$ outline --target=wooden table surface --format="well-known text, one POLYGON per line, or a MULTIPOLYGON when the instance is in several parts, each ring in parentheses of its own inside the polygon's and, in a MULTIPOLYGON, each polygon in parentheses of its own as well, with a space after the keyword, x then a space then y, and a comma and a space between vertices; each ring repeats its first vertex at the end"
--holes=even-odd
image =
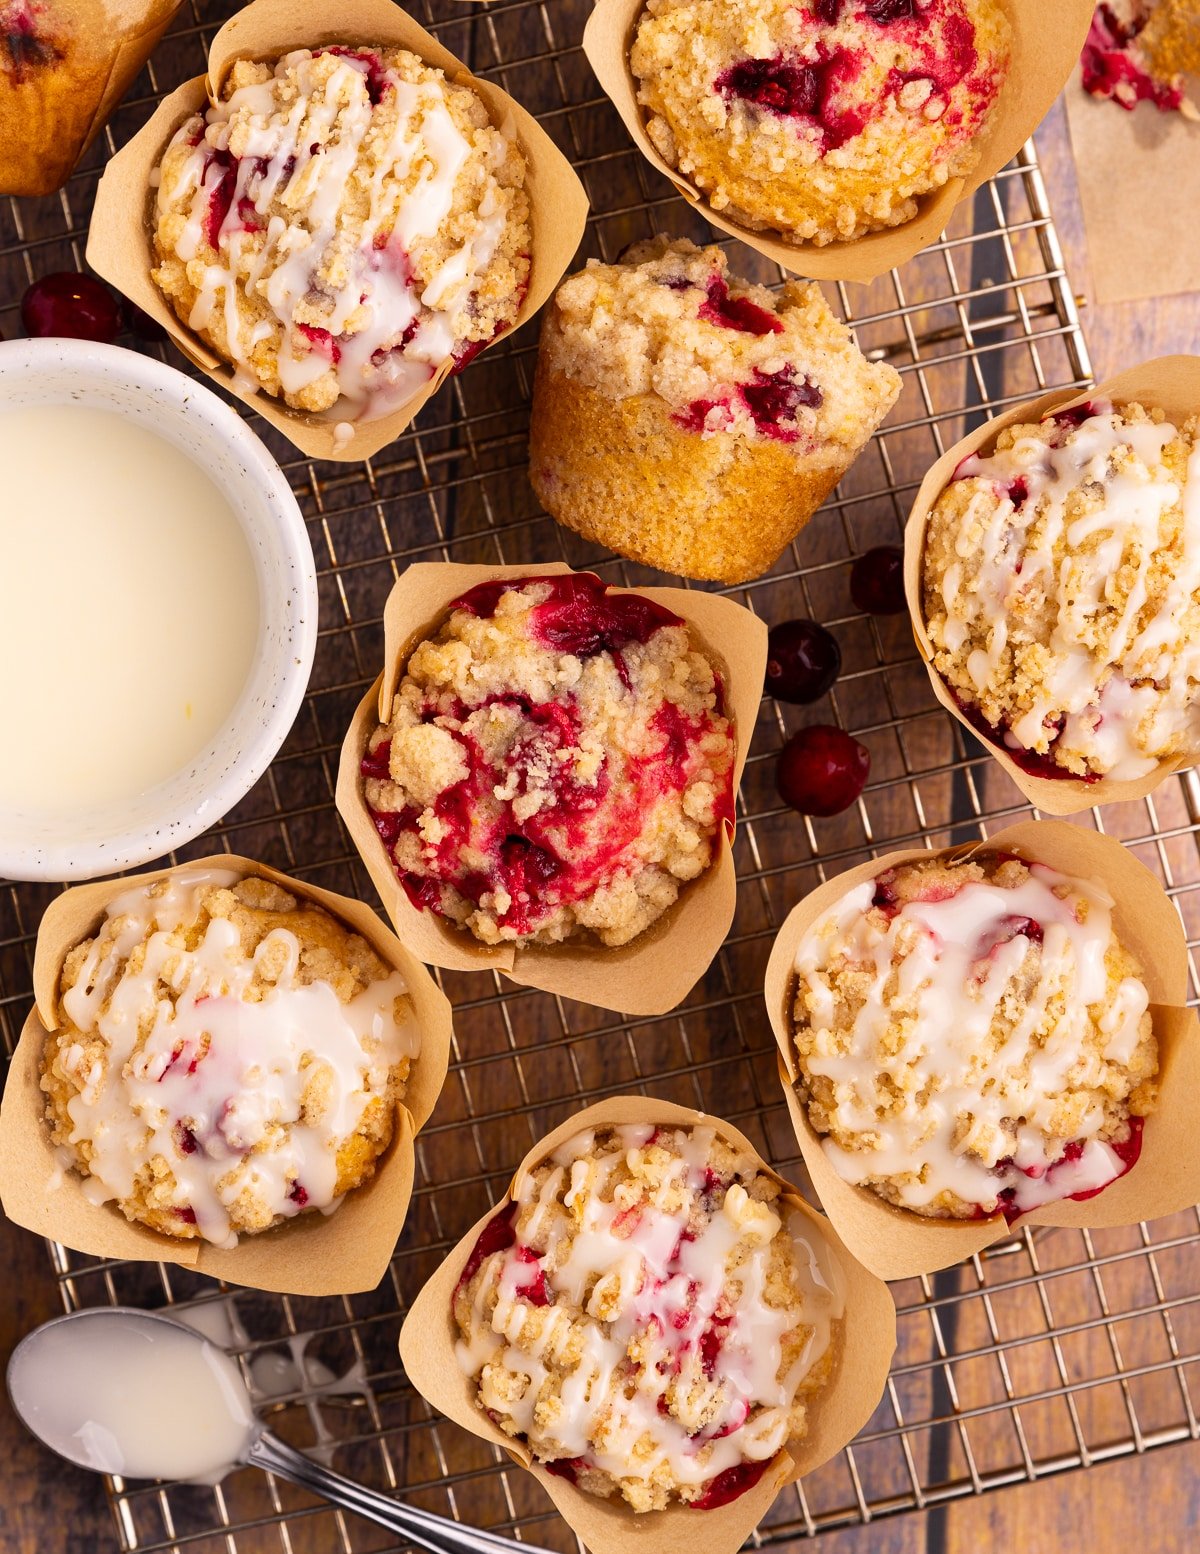
MULTIPOLYGON (((1075 1548, 1091 1554, 1124 1554, 1135 1545, 1142 1554, 1164 1554, 1184 1548, 1188 1530, 1200 1521, 1200 1441, 966 1500, 924 1513, 913 1513, 821 1537, 823 1554, 973 1554, 980 1550, 1056 1551, 1075 1548)), ((0 1548, 12 1554, 101 1554, 118 1544, 100 1480, 56 1460, 25 1435, 7 1408, 0 1407, 0 1462, 4 1463, 0 1506, 0 1548)), ((1200 350, 1200 300, 1195 296, 1100 308, 1086 305, 1087 262, 1061 104, 1039 132, 1039 147, 1068 271, 1084 304, 1083 323, 1098 379, 1160 353, 1200 350)), ((42 1242, 0 1221, 0 1264, 8 1269, 8 1297, 0 1306, 0 1366, 22 1333, 61 1310, 42 1242)))

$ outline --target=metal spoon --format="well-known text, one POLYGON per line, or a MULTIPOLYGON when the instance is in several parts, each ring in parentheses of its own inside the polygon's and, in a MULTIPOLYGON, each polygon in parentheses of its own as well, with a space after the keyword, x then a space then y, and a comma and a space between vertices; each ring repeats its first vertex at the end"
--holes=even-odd
MULTIPOLYGON (((249 1393, 238 1375, 231 1384, 244 1392, 244 1411, 241 1397, 234 1399, 238 1409, 252 1420, 242 1448, 230 1466, 251 1465, 275 1474, 404 1536, 411 1544, 432 1554, 548 1554, 544 1549, 455 1522, 431 1512, 406 1505, 328 1469, 278 1439, 255 1417, 249 1393)), ((224 1354, 198 1331, 166 1315, 124 1307, 102 1307, 74 1312, 49 1321, 28 1334, 15 1348, 9 1362, 7 1377, 10 1402, 25 1427, 49 1448, 79 1466, 99 1471, 89 1449, 86 1433, 71 1432, 70 1439, 79 1443, 75 1452, 60 1439, 48 1439, 51 1426, 39 1416, 39 1410, 22 1381, 42 1346, 54 1344, 56 1331, 67 1325, 116 1318, 135 1324, 168 1325, 172 1330, 175 1344, 182 1333, 198 1347, 224 1354)), ((87 1423, 87 1400, 80 1398, 77 1412, 81 1426, 87 1423)), ((170 1386, 170 1375, 163 1375, 162 1386, 170 1386)))

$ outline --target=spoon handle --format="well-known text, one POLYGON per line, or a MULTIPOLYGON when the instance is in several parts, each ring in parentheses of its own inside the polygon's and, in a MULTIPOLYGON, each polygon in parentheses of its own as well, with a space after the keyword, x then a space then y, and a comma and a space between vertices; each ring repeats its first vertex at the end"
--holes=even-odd
POLYGON ((412 1545, 434 1554, 549 1554, 536 1546, 472 1527, 403 1503, 340 1475, 296 1450, 265 1430, 260 1432, 249 1447, 244 1461, 292 1482, 338 1505, 405 1536, 412 1545))

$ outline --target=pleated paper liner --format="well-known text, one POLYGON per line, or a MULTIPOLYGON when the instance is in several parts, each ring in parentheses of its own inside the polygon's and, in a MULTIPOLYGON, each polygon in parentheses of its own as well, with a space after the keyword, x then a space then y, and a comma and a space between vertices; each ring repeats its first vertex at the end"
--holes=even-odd
POLYGON ((1054 1202, 1020 1217, 1016 1225, 1101 1228, 1128 1225, 1179 1211, 1200 1200, 1200 1157, 1195 1148, 1195 1096, 1200 1086, 1200 1031, 1194 1011, 1183 1007, 1187 991, 1187 942, 1178 914, 1158 881, 1120 842, 1099 833, 1055 821, 1028 821, 1005 829, 983 842, 940 850, 908 849, 884 855, 827 881, 795 906, 778 932, 768 964, 764 992, 778 1047, 780 1078, 802 1155, 821 1203, 848 1250, 881 1278, 892 1280, 927 1274, 961 1261, 1014 1233, 1002 1215, 971 1221, 930 1219, 892 1205, 869 1189, 848 1183, 834 1171, 797 1091, 798 1065, 792 1036, 796 952, 802 937, 852 888, 902 864, 934 858, 968 860, 973 854, 1003 852, 1047 865, 1064 874, 1103 885, 1114 900, 1113 925, 1117 937, 1141 961, 1160 1058, 1158 1106, 1145 1120, 1141 1156, 1128 1172, 1089 1200, 1054 1202))
MULTIPOLYGON (((611 948, 581 936, 550 946, 485 945, 446 918, 414 906, 403 889, 365 803, 359 766, 377 726, 389 720, 395 693, 412 649, 441 626, 453 601, 476 585, 495 579, 560 576, 572 570, 561 563, 500 567, 420 562, 408 567, 394 586, 384 609, 384 670, 358 706, 342 746, 336 794, 337 807, 401 938, 428 964, 456 971, 498 970, 517 983, 631 1015, 663 1014, 677 1005, 709 967, 732 923, 736 890, 731 826, 720 828, 714 839, 715 859, 698 879, 682 883, 678 899, 659 920, 627 945, 611 948)), ((734 792, 740 782, 763 691, 767 628, 754 614, 726 597, 678 588, 614 589, 613 595, 633 592, 659 603, 684 619, 720 674, 735 733, 734 792)))
POLYGON ((1078 60, 1094 8, 1093 0, 1003 0, 1014 32, 1008 74, 983 133, 977 139, 980 161, 968 177, 955 177, 919 200, 917 215, 904 224, 855 239, 821 246, 787 241, 780 234, 746 228, 713 209, 704 194, 661 157, 646 133, 645 111, 637 101, 638 86, 628 60, 645 0, 598 0, 584 33, 583 49, 596 75, 642 154, 705 219, 793 273, 812 278, 868 282, 907 261, 938 238, 956 206, 967 199, 1014 156, 1044 118, 1078 60))
POLYGON ((922 574, 926 533, 931 512, 962 460, 974 453, 991 454, 1000 433, 1013 424, 1036 423, 1050 413, 1098 399, 1110 399, 1117 407, 1136 401, 1148 409, 1159 408, 1177 425, 1200 412, 1200 356, 1174 356, 1157 359, 1133 368, 1087 391, 1056 391, 1008 411, 980 427, 957 443, 932 466, 918 491, 905 531, 905 589, 915 640, 938 702, 985 746, 1028 800, 1039 810, 1055 816, 1072 815, 1098 805, 1139 799, 1152 791, 1180 767, 1193 764, 1194 754, 1168 759, 1139 779, 1123 781, 1103 777, 1091 782, 1065 773, 1062 777, 1042 777, 1025 771, 997 738, 992 738, 966 717, 933 664, 933 647, 925 626, 922 598, 922 574))
POLYGON ((590 1494, 535 1462, 523 1444, 507 1435, 477 1406, 475 1382, 461 1371, 455 1355, 457 1328, 452 1315, 452 1293, 482 1229, 503 1204, 496 1204, 468 1231, 416 1298, 400 1334, 400 1354, 410 1382, 439 1412, 478 1437, 500 1446, 515 1463, 532 1473, 570 1527, 593 1554, 694 1554, 698 1544, 709 1554, 734 1554, 765 1514, 779 1491, 834 1457, 867 1422, 881 1398, 895 1344, 895 1309, 885 1285, 853 1259, 829 1222, 770 1169, 742 1134, 719 1117, 639 1095, 606 1099, 571 1118, 534 1146, 521 1163, 503 1203, 511 1202, 524 1178, 565 1142, 584 1130, 643 1124, 667 1127, 710 1127, 726 1142, 754 1157, 760 1169, 780 1183, 786 1203, 803 1214, 812 1233, 821 1237, 835 1256, 845 1282, 845 1305, 831 1378, 809 1403, 809 1429, 804 1439, 778 1455, 758 1484, 730 1504, 703 1511, 680 1506, 638 1514, 617 1497, 607 1500, 590 1494))
POLYGON ((306 883, 253 860, 222 853, 174 867, 68 889, 51 904, 39 926, 34 965, 35 1009, 30 1013, 12 1061, 0 1111, 0 1199, 10 1221, 94 1257, 172 1263, 242 1286, 306 1296, 356 1293, 374 1288, 386 1270, 410 1202, 415 1170, 414 1138, 434 1108, 447 1071, 451 1039, 451 1007, 425 967, 363 903, 306 883), (92 1204, 83 1192, 83 1178, 58 1162, 45 1118, 45 1097, 39 1085, 45 1040, 58 1023, 58 982, 67 952, 97 931, 109 901, 131 889, 178 873, 220 868, 273 881, 304 902, 319 906, 367 940, 383 961, 403 974, 421 1044, 396 1115, 394 1136, 369 1182, 347 1194, 333 1214, 305 1213, 257 1236, 241 1236, 236 1247, 225 1250, 201 1239, 179 1240, 130 1221, 112 1204, 92 1204))
POLYGON ((400 46, 479 95, 497 127, 513 127, 525 156, 533 238, 529 286, 509 335, 531 319, 550 295, 572 259, 583 233, 588 206, 584 188, 563 155, 531 116, 494 83, 471 76, 467 67, 390 0, 344 0, 336 7, 308 6, 296 0, 257 0, 223 25, 213 42, 207 76, 193 78, 163 100, 144 128, 109 162, 98 187, 87 245, 87 259, 92 268, 160 324, 185 356, 222 387, 254 408, 310 457, 346 462, 360 461, 395 440, 454 370, 448 360, 405 405, 380 419, 354 421, 337 405, 320 416, 293 409, 237 374, 179 319, 150 277, 154 259, 149 221, 154 207, 150 176, 179 125, 215 99, 236 58, 276 59, 292 49, 334 43, 400 46), (335 435, 336 426, 347 419, 354 425, 354 436, 344 446, 335 435))
POLYGON ((0 194, 47 195, 61 188, 82 156, 107 122, 179 9, 182 0, 58 0, 50 6, 32 5, 37 41, 48 53, 48 62, 23 71, 19 50, 22 39, 19 26, 13 39, 15 67, 0 72, 0 194))

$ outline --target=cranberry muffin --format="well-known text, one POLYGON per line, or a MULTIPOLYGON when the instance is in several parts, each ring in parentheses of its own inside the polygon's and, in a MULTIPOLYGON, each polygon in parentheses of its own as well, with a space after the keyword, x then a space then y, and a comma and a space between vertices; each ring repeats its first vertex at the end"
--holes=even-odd
POLYGON ((866 361, 846 327, 835 319, 817 286, 790 281, 777 293, 731 276, 723 250, 660 237, 631 249, 617 265, 590 264, 559 286, 543 325, 534 391, 530 456, 530 480, 547 511, 565 526, 624 555, 671 573, 732 583, 757 576, 770 566, 840 479, 898 396, 901 379, 889 365, 866 361))
POLYGON ((365 800, 401 883, 413 904, 438 913, 487 944, 552 944, 587 932, 609 947, 624 944, 646 930, 711 863, 721 825, 732 818, 733 733, 719 677, 681 618, 638 594, 608 595, 606 585, 588 573, 483 583, 452 603, 443 626, 411 652, 387 722, 372 734, 362 768, 365 800))
POLYGON ((330 1212, 373 1172, 392 1135, 394 1115, 420 1042, 403 979, 361 938, 320 908, 298 900, 276 884, 230 871, 183 869, 149 886, 134 886, 111 901, 98 931, 67 954, 58 989, 59 1026, 46 1039, 42 1080, 52 1138, 64 1162, 84 1175, 84 1193, 94 1202, 115 1201, 126 1217, 175 1238, 203 1238, 224 1248, 306 1211, 330 1212))
POLYGON ((400 48, 331 47, 294 50, 273 64, 236 61, 218 102, 185 122, 167 147, 160 165, 153 220, 155 280, 181 320, 249 381, 296 409, 319 413, 337 406, 346 419, 380 417, 410 399, 447 360, 465 361, 514 323, 528 283, 531 239, 524 158, 512 135, 493 125, 480 97, 400 48))
POLYGON ((552 1472, 601 1497, 617 1497, 638 1513, 680 1502, 701 1510, 725 1504, 752 1488, 786 1444, 807 1434, 809 1402, 832 1373, 843 1308, 841 1278, 830 1252, 801 1213, 780 1200, 778 1183, 706 1128, 628 1126, 581 1133, 562 1146, 524 1181, 519 1196, 488 1222, 468 1259, 453 1298, 459 1365, 476 1384, 478 1407, 552 1472))
POLYGON ((1016 1217, 1048 1202, 1093 1196, 1131 1168, 1140 1153, 1143 1120, 1156 1100, 1158 1057, 1141 967, 1112 931, 1112 902, 1100 887, 1008 855, 980 855, 959 863, 934 858, 900 867, 854 887, 811 928, 797 948, 794 1035, 803 1104, 837 1174, 914 1213, 939 1218, 1016 1217))
POLYGON ((1006 78, 1012 30, 1000 0, 647 0, 629 56, 650 139, 662 157, 704 193, 713 209, 746 228, 772 230, 789 240, 824 245, 902 224, 916 215, 918 199, 973 169, 980 158, 976 143, 1006 78))
POLYGON ((923 562, 923 610, 935 667, 968 717, 1025 769, 1037 775, 1123 780, 1144 777, 1163 761, 1190 755, 1200 746, 1200 540, 1195 531, 1200 479, 1196 416, 1177 427, 1158 410, 1097 400, 1000 433, 993 454, 964 460, 929 515, 923 562))

